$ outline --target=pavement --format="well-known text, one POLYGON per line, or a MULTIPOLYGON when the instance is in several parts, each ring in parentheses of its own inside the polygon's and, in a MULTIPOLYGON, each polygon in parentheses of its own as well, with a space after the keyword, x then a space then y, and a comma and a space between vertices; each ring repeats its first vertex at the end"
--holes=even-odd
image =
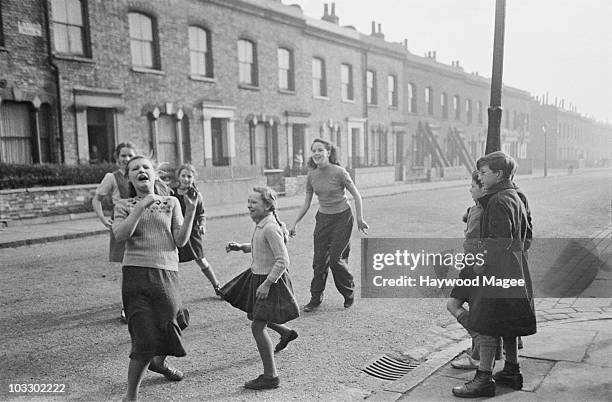
MULTIPOLYGON (((525 381, 523 389, 519 391, 497 385, 496 400, 559 401, 571 400, 612 401, 612 298, 575 297, 571 298, 536 298, 538 334, 523 338, 524 347, 520 352, 520 362, 525 381)), ((451 394, 451 389, 473 378, 475 372, 452 369, 449 362, 470 346, 470 340, 466 332, 457 322, 444 327, 434 326, 429 329, 431 342, 428 347, 404 352, 401 356, 394 356, 394 362, 409 363, 408 372, 395 380, 381 380, 379 391, 366 395, 360 392, 329 396, 331 400, 397 401, 401 400, 432 401, 458 400, 451 394)), ((0 229, 0 249, 100 234, 108 232, 92 213, 43 219, 28 224, 16 223, 0 229)), ((466 179, 460 180, 419 183, 360 189, 363 198, 381 197, 411 192, 461 186, 467 187, 466 179)), ((233 216, 246 215, 246 202, 208 207, 207 212, 208 220, 233 216)), ((594 235, 598 242, 598 249, 604 253, 608 269, 601 268, 602 275, 611 277, 612 227, 594 235)), ((292 197, 280 197, 279 204, 281 210, 297 209, 303 204, 303 194, 292 197)), ((549 172, 549 179, 540 174, 518 176, 517 182, 524 180, 550 179, 555 176, 567 175, 567 171, 549 172)), ((590 170, 583 169, 572 174, 585 174, 590 170)), ((496 371, 503 367, 503 362, 497 362, 496 371)))

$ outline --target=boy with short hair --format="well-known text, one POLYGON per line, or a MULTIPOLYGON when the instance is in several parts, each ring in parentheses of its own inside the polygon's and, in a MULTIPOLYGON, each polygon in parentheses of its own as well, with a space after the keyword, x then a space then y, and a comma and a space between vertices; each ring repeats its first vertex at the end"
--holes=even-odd
POLYGON ((495 382, 510 385, 516 389, 521 389, 523 380, 518 361, 517 337, 536 334, 536 324, 532 285, 527 263, 526 252, 530 241, 531 227, 525 205, 518 194, 512 181, 517 165, 513 158, 500 151, 486 155, 478 160, 477 165, 479 176, 488 194, 482 199, 486 203, 481 219, 480 232, 485 264, 476 272, 487 277, 522 279, 525 284, 508 288, 482 286, 474 290, 468 322, 469 329, 479 333, 479 350, 480 360, 478 369, 474 378, 462 386, 453 388, 453 394, 460 397, 470 398, 495 395, 495 382), (503 370, 492 375, 496 350, 500 343, 502 337, 505 356, 505 365, 503 370))

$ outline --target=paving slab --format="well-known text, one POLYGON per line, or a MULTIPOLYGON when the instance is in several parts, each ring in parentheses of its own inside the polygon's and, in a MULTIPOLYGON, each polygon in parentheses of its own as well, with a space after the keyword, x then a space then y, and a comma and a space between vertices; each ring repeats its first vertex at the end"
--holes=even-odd
POLYGON ((594 338, 598 331, 582 330, 567 328, 560 329, 559 326, 551 326, 539 329, 538 333, 525 338, 525 348, 519 352, 521 356, 548 360, 581 362, 586 353, 588 346, 594 338))
POLYGON ((537 391, 538 399, 543 400, 594 401, 609 401, 612 394, 612 369, 602 369, 591 365, 568 362, 558 362, 553 368, 550 373, 537 391))

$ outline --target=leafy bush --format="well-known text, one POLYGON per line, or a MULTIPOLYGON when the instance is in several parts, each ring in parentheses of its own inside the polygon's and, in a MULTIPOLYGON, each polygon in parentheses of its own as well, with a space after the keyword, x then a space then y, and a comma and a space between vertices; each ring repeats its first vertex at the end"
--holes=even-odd
POLYGON ((70 165, 48 164, 29 165, 0 163, 0 189, 7 189, 26 188, 38 186, 54 186, 84 184, 94 184, 99 183, 107 172, 112 172, 116 170, 118 166, 109 163, 90 165, 70 165))

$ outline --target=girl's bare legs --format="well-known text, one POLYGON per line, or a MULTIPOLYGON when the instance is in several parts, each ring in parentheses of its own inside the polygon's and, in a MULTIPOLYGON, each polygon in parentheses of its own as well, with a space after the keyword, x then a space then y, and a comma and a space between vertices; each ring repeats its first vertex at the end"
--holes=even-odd
POLYGON ((277 373, 274 359, 272 343, 270 338, 266 330, 267 322, 260 320, 253 320, 251 327, 263 365, 264 369, 264 376, 269 377, 267 378, 277 377, 277 373))
POLYGON ((213 286, 216 293, 220 287, 220 283, 217 278, 212 268, 206 258, 205 258, 195 260, 197 264, 201 270, 213 286))
POLYGON ((138 399, 138 395, 139 387, 145 372, 150 363, 150 359, 142 360, 131 358, 128 369, 128 387, 126 395, 124 399, 130 401, 135 401, 138 399))

